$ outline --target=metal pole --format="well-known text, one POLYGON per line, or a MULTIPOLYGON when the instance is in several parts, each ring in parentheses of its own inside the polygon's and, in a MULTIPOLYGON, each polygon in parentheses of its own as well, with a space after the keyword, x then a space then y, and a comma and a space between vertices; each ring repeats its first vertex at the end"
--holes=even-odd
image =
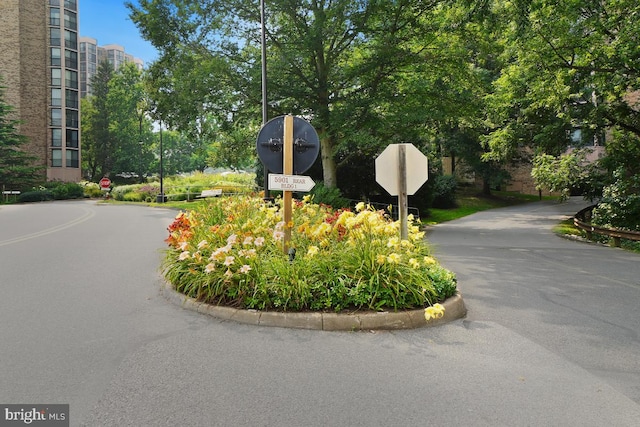
MULTIPOLYGON (((261 39, 261 48, 262 92, 262 123, 263 127, 268 121, 267 103, 267 76, 266 53, 266 39, 265 16, 265 7, 264 0, 260 0, 261 39)), ((270 199, 270 196, 268 186, 268 176, 269 172, 267 166, 263 164, 264 170, 264 199, 266 200, 270 199)))
POLYGON ((160 122, 160 194, 158 200, 156 201, 163 204, 165 200, 163 186, 163 145, 162 126, 162 122, 160 122))

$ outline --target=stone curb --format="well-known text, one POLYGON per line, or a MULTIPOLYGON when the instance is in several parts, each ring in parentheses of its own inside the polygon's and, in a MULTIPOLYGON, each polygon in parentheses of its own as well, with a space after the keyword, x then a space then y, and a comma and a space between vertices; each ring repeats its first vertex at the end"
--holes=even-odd
POLYGON ((229 320, 246 324, 277 327, 331 331, 388 330, 411 329, 415 328, 437 326, 466 316, 467 311, 462 296, 459 292, 454 296, 449 298, 442 304, 445 308, 445 312, 442 318, 426 321, 424 315, 424 309, 412 310, 397 312, 355 312, 350 314, 315 312, 280 312, 239 309, 223 306, 217 306, 203 303, 178 292, 166 281, 160 292, 169 301, 186 309, 208 315, 223 320, 229 320))

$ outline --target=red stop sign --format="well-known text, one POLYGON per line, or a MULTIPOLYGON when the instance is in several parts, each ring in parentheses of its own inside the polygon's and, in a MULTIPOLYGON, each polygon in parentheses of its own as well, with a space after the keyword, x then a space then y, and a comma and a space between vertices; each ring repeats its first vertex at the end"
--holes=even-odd
POLYGON ((107 189, 110 187, 111 183, 110 179, 106 177, 105 177, 100 180, 99 184, 102 189, 107 189))

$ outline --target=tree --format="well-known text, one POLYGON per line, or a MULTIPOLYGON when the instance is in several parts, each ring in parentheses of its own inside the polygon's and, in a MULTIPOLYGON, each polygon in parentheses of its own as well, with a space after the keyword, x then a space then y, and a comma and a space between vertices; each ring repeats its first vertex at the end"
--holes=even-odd
POLYGON ((104 176, 126 173, 138 172, 140 176, 149 171, 149 165, 153 158, 151 120, 148 116, 146 97, 142 74, 133 63, 124 63, 116 72, 109 62, 102 62, 93 80, 94 94, 82 101, 83 166, 89 179, 96 180, 104 176))
POLYGON ((506 156, 521 144, 532 145, 547 153, 558 155, 577 142, 571 138, 573 130, 580 129, 584 141, 601 143, 605 129, 615 127, 640 137, 640 108, 629 94, 640 89, 640 47, 637 41, 640 23, 636 16, 640 11, 640 5, 632 0, 547 2, 535 0, 513 2, 495 1, 492 5, 501 7, 503 14, 513 25, 503 34, 509 44, 507 63, 501 73, 492 102, 495 130, 487 140, 494 156, 506 156))
POLYGON ((42 167, 32 165, 36 159, 20 149, 27 141, 26 137, 18 133, 17 129, 19 121, 11 119, 10 117, 14 109, 4 101, 4 86, 0 86, 0 188, 21 189, 32 185, 41 180, 42 167))
POLYGON ((83 162, 86 168, 86 172, 89 178, 94 181, 110 174, 114 163, 114 141, 111 136, 110 123, 110 117, 112 113, 108 102, 109 84, 114 72, 113 67, 109 62, 104 61, 99 64, 96 75, 92 79, 93 95, 84 102, 82 113, 82 132, 83 136, 82 141, 83 162))
MULTIPOLYGON (((407 99, 416 104, 419 95, 402 86, 404 74, 437 69, 447 50, 436 50, 429 41, 435 28, 431 17, 441 2, 412 0, 396 2, 339 0, 329 1, 309 1, 274 0, 267 2, 267 23, 270 115, 291 113, 308 117, 320 134, 324 184, 331 187, 336 185, 339 163, 348 164, 360 150, 369 158, 387 144, 416 138, 423 128, 412 129, 396 111, 406 112, 413 123, 426 120, 430 112, 422 108, 406 109, 407 99)), ((241 120, 256 126, 260 101, 259 11, 255 1, 243 0, 226 1, 202 0, 187 2, 175 0, 141 0, 138 7, 128 2, 132 19, 142 33, 162 54, 151 68, 151 79, 156 90, 153 94, 164 120, 195 128, 203 116, 214 115, 222 131, 233 128, 241 120)))

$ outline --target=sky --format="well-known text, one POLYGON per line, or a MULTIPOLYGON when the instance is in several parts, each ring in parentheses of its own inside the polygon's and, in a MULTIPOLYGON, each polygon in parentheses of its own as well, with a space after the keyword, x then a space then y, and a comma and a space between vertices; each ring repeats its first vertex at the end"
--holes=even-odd
MULTIPOLYGON (((125 52, 143 60, 146 66, 158 57, 158 53, 153 46, 142 38, 139 31, 129 17, 129 10, 124 6, 125 0, 78 0, 80 36, 95 38, 99 46, 110 44, 116 44, 124 47, 125 52)), ((137 0, 130 0, 135 4, 137 0)))

